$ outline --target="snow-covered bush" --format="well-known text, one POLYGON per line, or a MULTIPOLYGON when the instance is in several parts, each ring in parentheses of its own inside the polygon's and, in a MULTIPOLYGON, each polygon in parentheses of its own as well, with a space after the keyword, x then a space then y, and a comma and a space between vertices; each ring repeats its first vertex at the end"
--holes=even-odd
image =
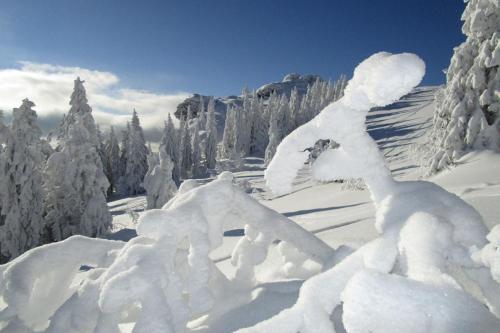
POLYGON ((500 2, 492 0, 469 0, 462 16, 463 25, 462 30, 467 37, 466 41, 456 48, 446 73, 447 84, 444 88, 436 97, 437 104, 433 121, 433 126, 424 154, 427 164, 428 172, 432 173, 438 171, 455 162, 470 149, 482 149, 486 148, 500 150, 500 70, 500 45, 499 41, 500 21, 500 2))
POLYGON ((308 280, 302 286, 298 300, 294 306, 255 326, 237 332, 329 333, 346 330, 350 332, 492 332, 498 329, 500 310, 500 285, 494 281, 486 265, 473 259, 475 253, 486 244, 486 229, 479 214, 460 198, 431 183, 425 182, 396 182, 392 177, 376 144, 366 132, 365 119, 369 108, 390 104, 408 92, 419 83, 424 74, 425 63, 413 54, 391 54, 382 52, 369 57, 356 68, 342 99, 328 106, 313 120, 291 133, 278 147, 276 154, 266 171, 267 185, 278 194, 291 191, 291 183, 307 157, 304 149, 320 139, 332 139, 339 143, 340 148, 323 152, 313 166, 313 175, 320 179, 337 179, 347 177, 362 177, 371 193, 376 209, 376 228, 380 236, 352 253, 331 269, 308 280))

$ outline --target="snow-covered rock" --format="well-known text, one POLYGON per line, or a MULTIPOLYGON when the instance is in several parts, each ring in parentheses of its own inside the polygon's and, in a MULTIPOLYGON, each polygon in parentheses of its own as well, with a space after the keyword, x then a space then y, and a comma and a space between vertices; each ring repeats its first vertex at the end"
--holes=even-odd
POLYGON ((264 85, 257 89, 256 92, 257 96, 261 98, 268 98, 274 93, 279 94, 277 95, 285 94, 289 96, 294 88, 297 88, 298 93, 302 95, 306 93, 308 87, 314 84, 318 80, 322 80, 321 76, 315 75, 301 75, 296 73, 292 73, 286 75, 281 82, 275 82, 264 85))

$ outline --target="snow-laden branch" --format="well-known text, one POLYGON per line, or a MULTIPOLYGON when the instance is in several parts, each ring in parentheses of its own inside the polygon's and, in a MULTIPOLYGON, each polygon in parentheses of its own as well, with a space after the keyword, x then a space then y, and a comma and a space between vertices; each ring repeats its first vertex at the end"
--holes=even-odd
POLYGON ((370 107, 387 105, 407 93, 420 82, 424 72, 424 63, 416 55, 379 53, 370 57, 358 66, 346 88, 344 98, 328 106, 314 119, 290 134, 281 144, 266 173, 267 184, 276 193, 287 193, 291 188, 291 183, 307 157, 303 150, 317 140, 330 138, 339 143, 341 148, 324 153, 315 163, 313 174, 323 179, 334 179, 347 176, 363 177, 371 192, 376 208, 376 227, 381 236, 360 248, 329 270, 311 278, 303 284, 296 304, 268 320, 237 332, 246 333, 280 332, 285 333, 332 333, 337 331, 360 332, 442 332, 450 329, 454 332, 494 332, 500 323, 500 285, 493 280, 497 266, 491 263, 495 257, 491 255, 491 246, 486 246, 480 253, 476 250, 485 246, 487 230, 480 216, 473 208, 458 197, 429 182, 398 182, 394 181, 376 144, 365 131, 365 117, 370 107))

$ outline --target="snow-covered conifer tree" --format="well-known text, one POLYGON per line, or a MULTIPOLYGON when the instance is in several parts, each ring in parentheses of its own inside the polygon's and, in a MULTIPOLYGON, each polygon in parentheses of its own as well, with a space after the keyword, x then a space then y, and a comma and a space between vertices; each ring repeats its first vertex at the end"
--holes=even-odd
POLYGON ((164 149, 164 146, 160 146, 159 155, 159 164, 156 164, 148 173, 144 180, 144 184, 147 194, 147 209, 161 208, 168 200, 174 196, 178 188, 172 178, 173 163, 171 158, 164 149))
POLYGON ((105 153, 105 165, 104 169, 110 185, 108 189, 108 196, 117 190, 117 185, 120 175, 120 150, 118 140, 115 133, 113 126, 111 126, 109 136, 106 141, 104 149, 105 153))
POLYGON ((179 143, 178 138, 177 131, 173 123, 170 113, 164 127, 163 134, 161 140, 160 146, 163 146, 167 154, 172 160, 173 164, 172 177, 177 184, 181 183, 180 182, 180 178, 179 155, 179 149, 178 145, 179 143))
POLYGON ((289 101, 289 109, 288 107, 290 114, 290 126, 288 129, 287 133, 289 133, 299 126, 300 126, 299 122, 300 100, 300 96, 296 87, 292 90, 291 95, 289 101))
POLYGON ((446 74, 447 83, 436 99, 437 104, 429 144, 430 148, 428 164, 429 172, 436 172, 453 163, 469 150, 485 148, 500 150, 500 98, 498 93, 500 89, 500 46, 499 42, 500 20, 500 3, 493 1, 469 0, 462 16, 463 24, 462 31, 467 37, 466 41, 456 48, 446 74))
POLYGON ((103 166, 99 154, 97 132, 91 109, 87 102, 86 94, 82 81, 78 78, 75 83, 70 102, 71 108, 62 125, 60 141, 58 151, 51 155, 47 162, 44 172, 44 188, 46 195, 43 202, 45 220, 44 241, 58 241, 73 235, 78 234, 95 237, 105 234, 111 226, 111 219, 106 202, 105 196, 109 183, 103 171, 103 166))
POLYGON ((221 152, 223 156, 220 157, 224 158, 228 158, 232 155, 235 150, 235 144, 236 118, 236 108, 229 106, 228 110, 227 110, 224 129, 221 152))
POLYGON ((278 122, 279 115, 278 112, 272 112, 271 117, 269 128, 269 142, 266 148, 265 153, 265 161, 266 165, 271 161, 275 153, 278 146, 282 139, 282 137, 278 122))
POLYGON ((205 175, 206 171, 205 167, 202 162, 199 129, 199 120, 196 120, 193 128, 192 141, 192 177, 196 178, 201 177, 205 175))
POLYGON ((181 177, 184 179, 190 178, 192 169, 192 156, 191 137, 190 132, 187 121, 182 121, 180 131, 180 151, 179 155, 180 157, 180 164, 179 162, 180 167, 181 177))
POLYGON ((199 122, 200 130, 205 130, 206 120, 205 106, 204 103, 203 96, 200 95, 200 105, 199 110, 197 116, 199 122))
POLYGON ((190 122, 189 121, 193 119, 193 111, 190 104, 187 108, 186 121, 190 122))
POLYGON ((255 154, 264 153, 268 143, 268 132, 269 122, 266 117, 264 104, 262 99, 258 98, 257 94, 254 92, 251 102, 251 107, 252 119, 250 139, 250 154, 255 154))
POLYGON ((99 138, 97 132, 97 127, 92 114, 92 110, 88 103, 85 90, 83 86, 84 81, 83 81, 78 77, 75 81, 75 87, 70 99, 70 103, 71 107, 67 114, 65 114, 62 122, 58 129, 58 137, 59 139, 67 137, 69 128, 71 126, 75 123, 78 117, 82 126, 84 126, 89 133, 89 138, 97 148, 99 145, 99 138))
POLYGON ((215 113, 215 102, 213 97, 210 97, 207 109, 207 120, 205 129, 206 131, 206 139, 205 154, 206 166, 209 170, 215 168, 216 163, 217 149, 218 136, 216 124, 215 113))
POLYGON ((121 132, 120 155, 119 172, 119 176, 117 184, 117 191, 121 194, 127 194, 127 185, 125 179, 126 170, 128 155, 128 151, 130 131, 130 122, 127 122, 126 126, 121 132))
POLYGON ((42 208, 43 195, 42 190, 42 171, 45 161, 45 157, 42 151, 41 131, 36 123, 37 115, 32 108, 35 104, 25 98, 20 107, 13 110, 13 118, 10 129, 3 128, 4 146, 0 164, 0 182, 2 190, 0 209, 0 262, 14 258, 41 243, 41 232, 43 227, 42 208))
POLYGON ((125 171, 123 178, 126 185, 126 190, 125 194, 132 195, 143 193, 142 182, 147 171, 147 159, 148 151, 139 118, 135 109, 133 112, 128 138, 127 157, 125 171))

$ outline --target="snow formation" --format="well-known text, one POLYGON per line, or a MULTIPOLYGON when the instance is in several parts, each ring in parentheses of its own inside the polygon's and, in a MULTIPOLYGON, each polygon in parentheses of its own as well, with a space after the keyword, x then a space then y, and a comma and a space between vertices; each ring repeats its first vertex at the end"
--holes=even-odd
POLYGON ((313 260, 327 269, 335 259, 335 251, 313 235, 282 215, 262 205, 234 185, 232 173, 225 172, 212 182, 201 187, 194 180, 183 182, 177 195, 161 209, 149 210, 141 216, 137 230, 138 236, 126 243, 74 236, 64 241, 37 248, 0 267, 0 295, 8 306, 0 312, 0 320, 7 323, 6 331, 17 329, 23 332, 119 332, 119 324, 133 321, 135 333, 184 332, 188 321, 225 306, 222 295, 229 290, 247 300, 256 282, 255 267, 266 259, 269 246, 278 239, 287 244, 284 252, 284 262, 292 257, 313 260), (225 277, 214 264, 209 256, 211 252, 222 244, 224 231, 244 227, 245 233, 234 249, 231 260, 236 269, 233 277, 225 277), (294 247, 298 250, 296 254, 290 251, 294 247))
POLYGON ((387 332, 444 332, 495 331, 500 323, 500 286, 495 280, 495 257, 487 246, 483 249, 485 264, 476 258, 482 254, 476 249, 485 247, 487 230, 477 212, 458 197, 431 183, 423 182, 396 182, 392 177, 375 143, 366 132, 365 117, 370 107, 387 105, 407 93, 419 83, 424 73, 424 64, 417 56, 410 54, 392 54, 381 52, 370 57, 357 67, 342 99, 325 108, 316 118, 293 132, 281 143, 266 173, 267 184, 272 190, 282 194, 290 191, 292 181, 307 158, 304 149, 320 139, 332 139, 340 144, 340 148, 328 151, 319 157, 313 173, 321 179, 338 179, 347 176, 363 178, 371 193, 376 209, 376 228, 381 236, 364 245, 329 270, 306 281, 301 288, 299 298, 294 306, 255 326, 237 332, 268 332, 301 333, 364 332, 382 331, 387 332))

